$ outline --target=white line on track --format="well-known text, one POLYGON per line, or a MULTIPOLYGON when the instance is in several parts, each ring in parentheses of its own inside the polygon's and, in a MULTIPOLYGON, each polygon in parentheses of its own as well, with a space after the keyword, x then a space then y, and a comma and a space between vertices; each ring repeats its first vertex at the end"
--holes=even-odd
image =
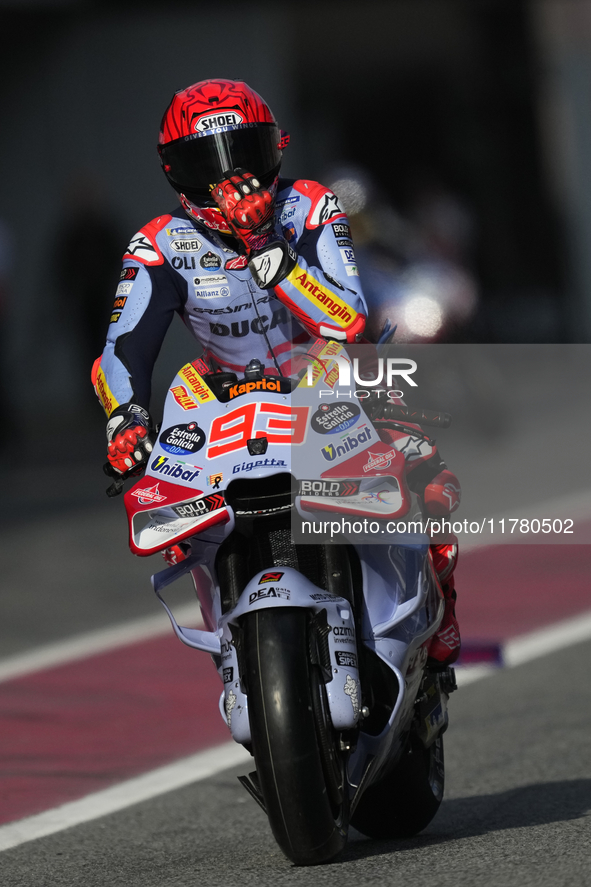
MULTIPOLYGON (((502 650, 503 666, 509 669, 586 640, 591 639, 591 610, 541 629, 518 636, 504 643, 502 650)), ((499 671, 499 666, 475 665, 458 668, 456 673, 458 686, 464 686, 499 671)))
MULTIPOLYGON (((173 637, 170 622, 164 611, 152 615, 110 627, 82 634, 60 641, 45 645, 23 653, 0 659, 0 682, 19 677, 37 671, 62 665, 97 654, 103 653, 131 643, 136 643, 167 634, 173 637)), ((198 604, 196 603, 176 607, 174 613, 179 624, 202 628, 203 624, 201 619, 198 604)))
POLYGON ((124 809, 130 806, 205 779, 231 767, 247 763, 253 760, 243 747, 232 741, 196 754, 138 777, 125 781, 114 786, 44 812, 0 827, 0 851, 6 850, 26 842, 43 837, 124 809))
MULTIPOLYGON (((509 530, 511 520, 515 518, 532 520, 547 517, 564 520, 569 518, 575 521, 575 530, 581 522, 586 522, 591 516, 591 489, 584 490, 557 497, 534 505, 516 506, 509 511, 492 515, 488 514, 483 519, 486 526, 491 518, 494 526, 498 527, 501 520, 505 520, 509 530)), ((476 535, 471 538, 462 539, 461 552, 465 554, 472 551, 497 545, 520 544, 562 544, 573 544, 573 538, 552 536, 550 542, 547 535, 512 533, 508 531, 506 534, 498 535, 494 538, 488 535, 480 537, 476 535)), ((588 532, 584 539, 577 539, 576 544, 587 544, 589 541, 588 532)), ((483 518, 477 516, 474 520, 479 521, 483 518)))
MULTIPOLYGON (((56 808, 0 827, 0 851, 34 840, 124 809, 130 806, 210 777, 222 771, 238 765, 246 765, 253 760, 242 747, 231 741, 119 784, 56 808)), ((591 610, 578 616, 558 623, 550 627, 519 636, 506 643, 504 649, 505 667, 514 667, 591 638, 591 610)), ((463 686, 496 673, 499 669, 486 666, 472 666, 457 671, 458 685, 463 686)))

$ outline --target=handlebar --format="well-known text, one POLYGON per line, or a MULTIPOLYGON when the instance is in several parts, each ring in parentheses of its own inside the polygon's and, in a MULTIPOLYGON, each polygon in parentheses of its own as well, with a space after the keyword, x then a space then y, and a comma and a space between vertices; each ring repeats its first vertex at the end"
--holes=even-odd
POLYGON ((417 408, 412 408, 395 404, 387 404, 383 409, 381 418, 409 422, 415 424, 444 428, 448 428, 451 423, 451 415, 445 412, 442 412, 417 408))
POLYGON ((106 475, 114 479, 114 481, 106 490, 106 495, 111 498, 117 496, 122 492, 125 482, 132 477, 136 476, 143 469, 143 465, 138 472, 138 466, 135 466, 122 474, 117 473, 108 461, 103 466, 103 470, 106 475))

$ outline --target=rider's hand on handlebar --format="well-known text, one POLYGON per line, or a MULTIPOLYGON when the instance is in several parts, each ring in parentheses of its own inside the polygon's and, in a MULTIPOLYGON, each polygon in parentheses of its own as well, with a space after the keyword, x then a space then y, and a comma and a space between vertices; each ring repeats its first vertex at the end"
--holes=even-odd
POLYGON ((155 435, 151 418, 148 412, 141 407, 134 404, 127 404, 117 408, 111 415, 107 424, 108 462, 117 473, 123 474, 134 468, 137 474, 144 468, 152 452, 155 435))

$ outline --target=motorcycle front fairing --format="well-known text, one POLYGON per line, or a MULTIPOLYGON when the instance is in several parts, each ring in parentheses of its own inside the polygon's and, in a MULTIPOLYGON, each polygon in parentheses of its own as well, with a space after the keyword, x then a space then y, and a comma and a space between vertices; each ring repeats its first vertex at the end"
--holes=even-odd
MULTIPOLYGON (((277 377, 266 376, 257 387, 237 379, 220 399, 214 392, 200 360, 181 368, 167 396, 163 424, 145 475, 125 496, 130 523, 130 545, 135 554, 148 555, 184 540, 191 540, 190 559, 153 577, 156 593, 183 574, 191 570, 209 631, 179 627, 167 606, 176 633, 184 643, 212 654, 224 686, 220 709, 236 741, 249 744, 248 700, 240 684, 239 665, 232 632, 242 615, 264 607, 301 606, 316 614, 326 609, 329 627, 343 631, 330 633, 332 679, 325 684, 334 729, 346 731, 359 726, 357 745, 349 760, 349 781, 353 793, 356 786, 369 784, 401 748, 409 728, 427 654, 426 643, 442 619, 442 595, 434 574, 426 537, 390 534, 387 544, 356 545, 363 577, 363 606, 357 626, 362 625, 360 642, 393 674, 394 696, 389 714, 377 726, 370 716, 367 727, 363 720, 356 626, 350 603, 313 584, 294 569, 270 564, 247 583, 234 607, 222 615, 220 587, 214 564, 219 545, 234 531, 236 521, 230 488, 233 481, 259 480, 292 473, 298 483, 294 506, 302 519, 337 513, 371 517, 382 523, 408 513, 412 505, 405 479, 405 454, 395 446, 383 442, 363 409, 350 409, 345 432, 334 438, 331 429, 331 408, 320 410, 316 378, 311 386, 303 377, 294 393, 277 382, 277 377), (196 573, 206 567, 209 576, 199 584, 196 573), (281 574, 280 579, 261 582, 265 575, 281 574), (333 486, 349 485, 335 498, 333 486)), ((318 350, 324 357, 324 378, 335 343, 322 343, 318 350)))

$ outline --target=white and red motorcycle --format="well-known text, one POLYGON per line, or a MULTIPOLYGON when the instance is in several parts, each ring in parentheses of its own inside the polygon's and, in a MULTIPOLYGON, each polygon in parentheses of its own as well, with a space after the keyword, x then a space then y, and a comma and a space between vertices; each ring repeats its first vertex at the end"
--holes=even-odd
MULTIPOLYGON (((264 375, 258 361, 251 361, 243 380, 230 373, 210 373, 201 359, 182 367, 168 392, 161 430, 145 475, 125 494, 132 552, 145 556, 167 549, 177 553, 179 562, 153 576, 153 584, 182 642, 212 655, 223 687, 219 707, 233 738, 253 755, 253 769, 239 780, 266 812, 278 844, 289 859, 302 866, 330 861, 345 847, 349 824, 371 837, 413 836, 434 817, 444 793, 443 733, 447 726, 447 696, 455 687, 453 670, 433 671, 427 667, 429 643, 443 616, 443 598, 429 552, 429 536, 400 532, 418 501, 409 488, 408 474, 431 459, 436 446, 404 408, 389 402, 372 422, 375 407, 364 409, 362 391, 346 397, 338 389, 338 361, 349 360, 339 345, 318 341, 305 358, 304 368, 292 378, 264 375), (162 596, 164 587, 189 572, 192 577, 206 630, 180 627, 162 596), (347 538, 347 525, 370 520, 372 534, 347 538), (389 443, 382 441, 384 425, 389 429, 389 443)), ((445 424, 444 414, 422 415, 421 424, 445 424)), ((111 496, 122 488, 124 477, 112 485, 111 496)))

